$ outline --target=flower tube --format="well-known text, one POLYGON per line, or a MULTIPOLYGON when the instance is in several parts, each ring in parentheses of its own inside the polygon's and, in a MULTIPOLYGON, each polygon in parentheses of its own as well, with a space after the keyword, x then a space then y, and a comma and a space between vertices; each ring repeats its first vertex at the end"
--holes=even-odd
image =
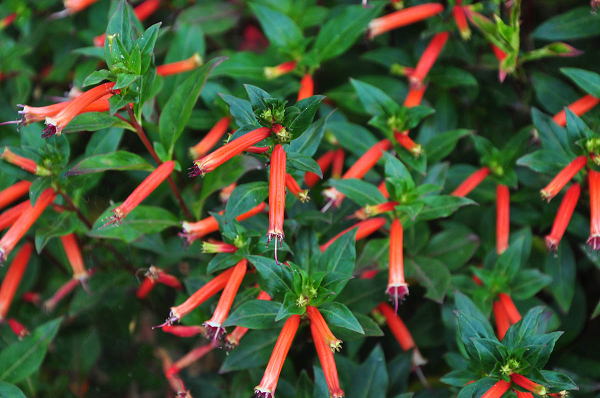
POLYGON ((398 307, 398 301, 405 301, 405 296, 409 294, 408 284, 406 283, 404 278, 403 255, 403 228, 399 219, 395 217, 391 227, 389 253, 389 274, 387 292, 390 296, 390 299, 394 301, 396 314, 398 307))
POLYGON ((565 185, 582 169, 584 168, 587 163, 587 156, 579 156, 572 161, 558 173, 548 185, 540 191, 542 199, 549 201, 560 192, 565 185))
POLYGON ((285 62, 274 67, 264 67, 264 74, 267 79, 273 79, 288 73, 292 72, 296 67, 298 61, 288 61, 290 62, 285 62))
POLYGON ((545 387, 539 384, 532 381, 526 377, 520 374, 514 373, 510 375, 510 377, 512 382, 536 395, 545 396, 547 391, 545 387))
POLYGON ((314 326, 321 336, 328 348, 333 352, 337 351, 339 352, 341 348, 342 341, 334 336, 322 315, 316 307, 307 304, 306 308, 307 316, 308 314, 312 326, 314 326))
POLYGON ((555 218, 550 234, 545 237, 546 245, 550 251, 557 250, 558 245, 564 234, 567 228, 578 201, 581 190, 579 183, 575 183, 570 186, 562 200, 555 218))
POLYGON ((588 176, 590 203, 590 212, 591 216, 590 223, 590 236, 587 243, 591 248, 592 250, 596 250, 600 249, 600 173, 590 169, 588 176))
POLYGON ((218 142, 223 136, 226 132, 230 124, 230 117, 227 116, 220 119, 202 139, 199 143, 189 149, 190 156, 195 159, 197 159, 207 154, 218 142))
POLYGON ((29 189, 32 183, 28 181, 20 181, 6 188, 0 192, 0 209, 1 209, 12 203, 24 195, 29 193, 29 189))
POLYGON ((473 190, 489 175, 490 171, 489 167, 483 167, 473 173, 454 190, 451 194, 452 196, 465 197, 473 190))
MULTIPOLYGON (((316 160, 320 167, 323 174, 326 172, 332 163, 335 157, 336 152, 332 150, 325 153, 316 160)), ((310 172, 306 172, 304 179, 306 185, 311 188, 321 179, 317 174, 310 172)))
MULTIPOLYGON (((584 114, 596 106, 600 101, 599 99, 591 95, 587 95, 583 97, 570 104, 567 108, 577 115, 580 116, 584 114)), ((553 120, 560 126, 565 127, 566 125, 566 113, 564 109, 559 112, 553 116, 553 120)))
POLYGON ((326 382, 330 393, 330 397, 335 398, 339 398, 344 397, 344 392, 340 389, 338 374, 333 354, 328 345, 315 324, 311 322, 311 333, 314 343, 325 377, 326 382))
POLYGON ((320 246, 321 251, 323 252, 340 237, 353 229, 357 228, 355 239, 357 241, 366 237, 370 235, 378 230, 385 225, 386 219, 384 218, 373 218, 358 223, 346 229, 339 233, 331 239, 326 243, 320 246))
POLYGON ((497 253, 500 255, 508 248, 509 244, 510 216, 509 217, 510 207, 509 189, 506 186, 499 184, 496 191, 497 200, 496 213, 496 243, 497 253))
POLYGON ((165 77, 171 75, 178 74, 190 71, 195 69, 198 67, 203 65, 203 61, 198 52, 189 57, 189 58, 184 60, 162 65, 156 67, 156 71, 157 75, 165 77))
POLYGON ((309 192, 308 189, 304 190, 301 189, 294 177, 289 174, 285 174, 285 185, 288 191, 303 203, 310 201, 310 197, 308 195, 309 192))
POLYGON ((510 383, 507 382, 503 380, 500 380, 492 386, 485 394, 483 394, 481 398, 499 398, 503 396, 506 391, 510 388, 510 383))
POLYGON ((30 243, 26 242, 19 250, 12 262, 0 285, 0 324, 5 319, 26 268, 33 250, 33 247, 30 243))
POLYGON ((0 158, 24 170, 36 175, 43 176, 48 176, 52 173, 47 169, 41 166, 37 165, 35 161, 18 155, 13 152, 6 146, 0 158))
MULTIPOLYGON (((241 339, 248 331, 250 329, 240 326, 236 326, 236 328, 230 333, 226 335, 225 342, 225 347, 229 350, 231 350, 238 346, 241 339)), ((258 296, 256 300, 262 300, 269 301, 272 299, 267 292, 261 291, 258 296)))
POLYGON ((426 3, 401 10, 391 13, 385 16, 374 19, 369 23, 368 30, 368 37, 373 38, 389 31, 421 21, 431 17, 443 11, 443 5, 438 3, 426 3))
POLYGON ((423 83, 429 71, 439 56, 445 45, 449 36, 449 32, 442 32, 436 34, 430 42, 421 56, 413 74, 408 77, 412 87, 419 88, 423 86, 423 83))
POLYGON ((297 101, 300 101, 313 95, 314 89, 314 84, 312 76, 308 73, 306 73, 301 80, 300 84, 300 88, 298 94, 297 101))
POLYGON ((278 143, 275 147, 271 156, 270 169, 269 196, 269 228, 267 234, 268 239, 267 244, 273 239, 275 240, 275 260, 278 264, 277 255, 277 242, 281 244, 284 237, 283 226, 284 221, 285 203, 286 158, 286 154, 282 146, 278 143))
POLYGON ((25 210, 31 207, 29 199, 26 201, 16 205, 0 214, 0 231, 12 226, 25 210))

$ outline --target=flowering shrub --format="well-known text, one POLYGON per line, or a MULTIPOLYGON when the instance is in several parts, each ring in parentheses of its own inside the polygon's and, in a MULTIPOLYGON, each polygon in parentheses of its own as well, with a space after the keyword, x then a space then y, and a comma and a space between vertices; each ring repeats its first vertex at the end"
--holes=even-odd
POLYGON ((600 377, 599 333, 600 203, 600 78, 596 56, 600 19, 589 6, 516 0, 471 2, 264 0, 230 1, 126 0, 11 0, 0 3, 0 264, 0 396, 5 397, 345 397, 451 397, 468 398, 598 396, 600 377))

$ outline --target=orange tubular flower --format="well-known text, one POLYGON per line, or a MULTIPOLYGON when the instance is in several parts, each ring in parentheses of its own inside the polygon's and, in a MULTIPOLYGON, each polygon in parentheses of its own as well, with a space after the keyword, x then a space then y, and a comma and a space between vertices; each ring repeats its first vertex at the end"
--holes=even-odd
POLYGON ((500 301, 495 301, 493 304, 493 310, 498 338, 501 342, 510 326, 510 321, 506 312, 506 309, 500 301))
MULTIPOLYGON (((347 179, 354 178, 361 179, 379 160, 383 155, 383 151, 389 150, 391 143, 387 138, 374 145, 361 156, 346 172, 342 177, 342 179, 347 179)), ((323 195, 329 199, 329 202, 323 210, 327 210, 334 203, 336 207, 340 206, 345 196, 333 187, 323 190, 323 195)))
POLYGON ((20 249, 13 260, 4 278, 0 287, 0 324, 4 320, 12 302, 30 258, 33 248, 30 243, 26 242, 20 249))
POLYGON ((346 229, 339 233, 331 239, 326 243, 320 246, 321 251, 323 252, 340 237, 346 233, 358 227, 355 238, 356 242, 357 241, 366 237, 370 235, 380 229, 385 224, 386 220, 385 218, 372 218, 358 223, 346 229))
MULTIPOLYGON (((572 103, 568 107, 572 112, 579 116, 584 114, 596 106, 600 101, 599 99, 591 95, 587 95, 572 103)), ((564 109, 553 116, 553 120, 559 125, 563 127, 566 126, 566 113, 564 109)))
POLYGON ((217 242, 202 242, 202 253, 210 253, 212 254, 217 253, 231 253, 236 252, 238 248, 234 245, 223 242, 217 242))
POLYGON ((77 279, 81 281, 85 280, 88 276, 84 263, 75 235, 73 233, 61 236, 62 244, 70 264, 73 270, 73 278, 77 279))
POLYGON ((156 71, 157 75, 165 77, 166 76, 187 72, 195 69, 198 67, 203 65, 203 61, 198 52, 189 57, 189 58, 184 60, 162 65, 156 67, 156 71))
POLYGON ((188 174, 189 177, 194 177, 200 175, 204 176, 207 173, 214 170, 219 166, 250 147, 266 138, 271 134, 271 130, 267 127, 262 127, 246 134, 232 141, 206 156, 193 162, 194 166, 190 170, 188 174))
POLYGON ((405 106, 410 108, 416 106, 420 104, 424 95, 425 89, 426 91, 426 87, 427 86, 423 85, 422 86, 415 88, 411 87, 403 104, 405 106))
POLYGON ((522 392, 517 390, 513 390, 516 392, 517 398, 533 398, 533 395, 531 393, 527 392, 522 392))
POLYGON ((421 21, 431 17, 443 11, 443 5, 438 3, 428 3, 411 7, 398 11, 394 12, 382 17, 374 19, 369 23, 368 30, 368 37, 373 38, 389 31, 421 21))
POLYGON ((31 182, 27 181, 20 181, 1 191, 0 192, 0 210, 13 202, 22 196, 28 193, 30 188, 31 182))
POLYGON ((310 201, 310 197, 308 195, 309 191, 308 189, 304 190, 301 189, 297 182, 290 174, 285 174, 285 185, 289 192, 293 195, 299 200, 303 203, 310 201))
POLYGON ((586 165, 588 160, 587 156, 579 156, 572 161, 556 175, 554 179, 544 188, 540 192, 543 200, 547 200, 548 202, 561 191, 564 186, 586 165))
POLYGON ((271 156, 270 169, 269 194, 269 228, 267 233, 268 243, 275 238, 275 260, 278 264, 277 255, 277 242, 281 243, 284 237, 283 229, 285 205, 285 196, 286 154, 282 146, 278 143, 275 147, 271 156))
POLYGON ((0 158, 24 170, 37 175, 44 176, 48 176, 52 173, 47 169, 43 167, 38 165, 32 160, 18 155, 13 152, 6 146, 0 158))
POLYGON ((29 333, 28 329, 19 322, 13 318, 8 318, 7 322, 13 333, 21 340, 28 335, 29 335, 29 333))
POLYGON ((70 14, 74 14, 79 12, 87 8, 99 0, 64 0, 63 2, 66 10, 70 14))
POLYGON ((389 197, 389 193, 386 185, 385 180, 379 184, 378 189, 387 200, 389 197))
MULTIPOLYGON (((508 72, 502 68, 502 62, 507 56, 507 54, 502 50, 493 44, 490 44, 491 48, 499 63, 499 81, 502 82, 504 81, 508 72)), ((466 14, 469 15, 471 14, 466 14)))
MULTIPOLYGON (((226 335, 225 340, 225 345, 226 349, 231 350, 238 346, 241 339, 248 331, 250 329, 241 326, 237 326, 230 334, 226 335)), ((262 300, 269 301, 272 299, 267 292, 261 291, 258 296, 256 300, 262 300)))
POLYGON ((335 153, 335 156, 333 160, 332 172, 331 176, 332 178, 339 179, 342 175, 344 163, 345 154, 342 148, 338 148, 335 153))
POLYGON ((247 148, 244 151, 249 153, 262 154, 268 151, 269 149, 269 147, 268 146, 264 147, 251 146, 247 148))
POLYGON ((521 316, 514 303, 511 297, 504 293, 500 293, 499 296, 500 301, 504 307, 506 313, 512 325, 521 320, 521 316))
POLYGON ((156 281, 150 277, 146 277, 142 282, 138 288, 136 292, 136 297, 141 300, 141 299, 145 299, 154 288, 156 285, 156 281))
POLYGON ((136 292, 136 296, 140 299, 144 299, 153 289, 156 285, 158 283, 174 288, 177 290, 181 290, 183 287, 181 283, 178 278, 172 275, 166 273, 159 268, 154 266, 150 266, 148 270, 145 274, 145 278, 136 292))
POLYGON ((521 374, 514 373, 510 375, 510 377, 512 382, 536 395, 545 396, 547 391, 545 387, 541 385, 530 380, 521 374))
POLYGON ((423 82, 429 71, 437 59, 444 47, 449 36, 449 32, 442 32, 436 34, 430 42, 421 56, 413 74, 408 77, 412 87, 417 88, 423 87, 423 82))
POLYGON ((46 117, 45 121, 47 126, 43 131, 42 138, 48 138, 54 135, 60 135, 62 131, 74 117, 81 113, 86 108, 96 101, 109 94, 114 94, 120 92, 120 90, 114 90, 111 88, 115 85, 114 81, 110 83, 104 83, 85 92, 74 99, 59 113, 55 116, 50 117, 46 117))
POLYGON ((422 152, 422 147, 420 144, 416 144, 409 136, 410 135, 396 131, 395 130, 394 136, 396 140, 400 145, 411 153, 417 158, 422 152))
MULTIPOLYGON (((134 12, 139 21, 143 21, 150 17, 160 6, 160 0, 147 0, 134 8, 134 12)), ((105 33, 97 36, 93 40, 95 47, 103 47, 105 39, 105 33)))
POLYGON ((156 168, 128 197, 121 205, 112 210, 113 215, 110 219, 103 227, 107 226, 114 223, 120 225, 127 215, 136 207, 161 184, 164 180, 168 178, 172 172, 175 164, 174 161, 167 161, 156 168))
MULTIPOLYGON (((332 163, 336 152, 332 150, 325 153, 320 157, 316 160, 320 167, 323 174, 325 173, 332 163)), ((311 188, 318 182, 320 178, 317 174, 310 172, 306 172, 304 179, 306 185, 311 188)))
POLYGON ((496 216, 496 243, 497 253, 501 254, 508 248, 509 244, 510 218, 510 204, 509 189, 504 185, 498 184, 496 192, 497 197, 496 216))
POLYGON ((341 348, 342 341, 336 338, 331 331, 322 315, 316 307, 307 304, 306 309, 307 314, 311 322, 311 327, 316 328, 328 348, 333 352, 337 351, 339 352, 341 348))
POLYGON ((278 339, 276 343, 260 384, 255 389, 255 396, 258 398, 273 398, 274 396, 281 370, 294 338, 299 326, 300 319, 300 315, 291 315, 286 321, 281 331, 278 339))
POLYGON ((295 68, 297 64, 297 61, 288 61, 290 62, 285 62, 274 67, 265 67, 264 70, 265 77, 268 79, 273 79, 288 73, 292 72, 295 68))
POLYGON ((590 201, 590 212, 591 216, 590 225, 590 237, 587 242, 590 246, 592 250, 596 250, 600 249, 600 174, 594 170, 590 170, 588 177, 590 201))
POLYGON ((323 338, 315 324, 311 322, 311 333, 314 343, 325 377, 328 388, 330 393, 330 397, 335 398, 344 397, 344 392, 340 389, 338 374, 333 354, 324 338, 323 338))
POLYGON ((18 219, 10 228, 0 240, 0 265, 2 264, 17 243, 35 222, 43 212, 47 206, 51 204, 55 197, 55 191, 51 188, 47 188, 41 193, 33 207, 30 206, 22 212, 18 219))
POLYGON ((194 159, 197 159, 207 154, 221 139, 226 132, 230 124, 230 117, 227 116, 220 119, 214 126, 204 137, 199 143, 189 149, 190 156, 194 159))
POLYGON ((465 197, 473 190, 489 175, 490 171, 489 167, 483 167, 470 175, 467 179, 460 184, 451 194, 452 196, 465 197))
MULTIPOLYGON (((48 299, 42 304, 43 308, 46 312, 50 312, 54 310, 57 305, 79 285, 80 281, 74 278, 71 278, 65 283, 48 299)), ((93 275, 94 270, 89 270, 89 276, 93 275)))
POLYGON ((471 36, 471 32, 467 22, 466 15, 463 7, 460 4, 462 3, 458 0, 457 3, 453 8, 453 14, 455 22, 459 30, 461 36, 463 40, 469 40, 471 36))
POLYGON ((197 335, 205 333, 205 328, 202 326, 184 326, 166 325, 162 327, 162 331, 181 337, 187 338, 196 336, 197 335))
POLYGON ((208 345, 201 346, 194 349, 187 354, 172 365, 168 369, 165 373, 165 376, 169 379, 180 372, 183 369, 187 367, 193 363, 197 361, 204 356, 213 349, 213 344, 206 344, 208 345))
POLYGON ((391 307, 387 303, 382 303, 376 308, 382 313, 386 319, 386 322, 391 331, 404 351, 413 350, 412 362, 414 367, 418 367, 427 363, 426 359, 422 357, 409 331, 403 321, 391 307))
POLYGON ((230 196, 238 184, 235 182, 221 189, 220 194, 219 192, 219 197, 222 203, 225 204, 227 203, 230 196))
POLYGON ((399 205, 399 203, 394 201, 390 201, 376 205, 367 205, 363 208, 357 210, 352 218, 357 218, 361 220, 365 220, 366 219, 386 212, 393 211, 395 207, 399 205))
POLYGON ((17 15, 16 13, 13 13, 1 19, 0 20, 0 29, 3 29, 12 24, 14 20, 15 20, 17 15))
POLYGON ((313 95, 314 89, 314 84, 312 76, 308 73, 306 73, 301 80, 300 85, 297 101, 307 98, 313 95))
POLYGON ((573 213, 578 201, 580 195, 581 189, 580 185, 578 183, 574 183, 567 191, 561 203, 555 218, 551 233, 545 237, 546 244, 549 250, 557 250, 558 245, 566 230, 573 213))
POLYGON ((398 302, 405 300, 405 296, 409 294, 408 285, 405 281, 404 277, 403 258, 403 228, 399 219, 395 218, 391 227, 389 254, 389 275, 387 291, 395 305, 395 311, 397 314, 398 302))
POLYGON ((481 398, 498 398, 502 397, 505 392, 510 388, 510 383, 503 380, 500 380, 492 386, 485 394, 483 394, 481 398))
POLYGON ((233 267, 218 275, 208 282, 194 293, 183 303, 175 307, 171 307, 169 317, 165 323, 152 328, 157 328, 172 324, 181 319, 225 287, 227 283, 234 271, 233 267))

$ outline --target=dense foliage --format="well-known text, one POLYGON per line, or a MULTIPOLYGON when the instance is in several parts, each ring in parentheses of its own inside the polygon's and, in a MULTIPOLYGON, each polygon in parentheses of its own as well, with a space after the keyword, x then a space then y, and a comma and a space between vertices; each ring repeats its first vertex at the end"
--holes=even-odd
POLYGON ((600 20, 588 3, 450 0, 446 2, 330 0, 139 0, 3 0, 0 5, 0 237, 0 397, 9 397, 333 397, 435 397, 484 398, 551 396, 600 397, 600 256, 600 72, 597 55, 600 20))

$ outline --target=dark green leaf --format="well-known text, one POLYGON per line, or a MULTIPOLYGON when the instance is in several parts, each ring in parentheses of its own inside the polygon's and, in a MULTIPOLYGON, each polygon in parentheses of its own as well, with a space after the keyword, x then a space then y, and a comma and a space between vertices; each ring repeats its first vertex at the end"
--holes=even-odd
POLYGON ((230 222, 242 214, 257 206, 267 198, 269 194, 269 185, 265 182, 254 182, 240 185, 235 188, 227 202, 226 209, 224 214, 225 222, 230 222))
POLYGON ((115 152, 96 155, 83 159, 69 170, 65 175, 70 176, 102 172, 108 170, 138 170, 151 171, 155 168, 138 155, 127 151, 117 151, 115 152))
POLYGON ((329 181, 330 185, 335 188, 350 199, 362 207, 369 205, 374 205, 386 202, 386 199, 376 186, 362 180, 351 178, 349 179, 338 179, 340 180, 333 179, 329 181))
POLYGON ((434 135, 424 146, 424 149, 427 154, 428 161, 432 164, 440 161, 451 153, 454 149, 459 139, 469 134, 473 134, 471 130, 463 129, 457 129, 434 135))
POLYGON ((356 318, 352 313, 344 304, 337 302, 330 302, 324 304, 319 307, 319 310, 329 325, 345 328, 361 334, 366 334, 356 318))
POLYGON ((321 178, 323 178, 322 170, 316 161, 310 157, 296 152, 286 152, 286 166, 291 170, 295 170, 305 172, 311 172, 317 174, 321 178))
POLYGON ((276 341, 279 335, 280 330, 274 329, 275 330, 257 331, 251 331, 243 338, 243 344, 231 351, 227 356, 220 369, 221 373, 258 367, 263 367, 267 364, 276 341))
POLYGON ((228 94, 219 94, 222 99, 226 102, 229 107, 229 110, 237 125, 240 126, 255 126, 260 127, 255 117, 253 112, 251 103, 247 101, 233 96, 228 94))
POLYGON ((413 259, 407 259, 406 264, 405 277, 409 278, 413 277, 427 290, 425 297, 437 302, 442 303, 444 299, 451 280, 451 275, 447 267, 440 261, 426 257, 418 256, 413 259))
POLYGON ((378 344, 370 354, 365 362, 357 370, 352 379, 352 384, 346 391, 348 398, 385 398, 388 385, 388 376, 385 359, 383 351, 378 344))
POLYGON ((262 27, 265 34, 269 40, 274 46, 284 48, 289 51, 293 50, 299 46, 303 40, 302 33, 294 21, 286 15, 282 13, 262 5, 250 3, 250 7, 258 19, 262 27))
POLYGON ((242 304, 231 313, 223 324, 224 327, 237 326, 246 327, 252 329, 268 329, 278 326, 275 322, 275 318, 281 307, 281 303, 263 300, 251 300, 242 304))
POLYGON ((549 253, 546 259, 545 266, 545 270, 552 280, 549 289, 561 309, 564 313, 568 313, 571 307, 575 291, 576 275, 576 260, 568 241, 563 239, 558 248, 556 254, 549 253))
POLYGON ((541 24, 534 30, 532 35, 534 38, 546 40, 564 40, 590 37, 600 35, 600 16, 594 13, 590 12, 590 7, 586 5, 571 10, 565 13, 553 17, 541 24))
POLYGON ((592 95, 596 97, 600 97, 600 74, 593 72, 581 69, 575 68, 561 68, 561 72, 570 78, 577 85, 583 90, 592 95))
POLYGON ((290 268, 277 263, 274 260, 260 256, 251 255, 246 258, 253 265, 254 265, 259 276, 261 288, 267 292, 275 300, 282 300, 287 292, 293 292, 293 278, 292 271, 290 268))

